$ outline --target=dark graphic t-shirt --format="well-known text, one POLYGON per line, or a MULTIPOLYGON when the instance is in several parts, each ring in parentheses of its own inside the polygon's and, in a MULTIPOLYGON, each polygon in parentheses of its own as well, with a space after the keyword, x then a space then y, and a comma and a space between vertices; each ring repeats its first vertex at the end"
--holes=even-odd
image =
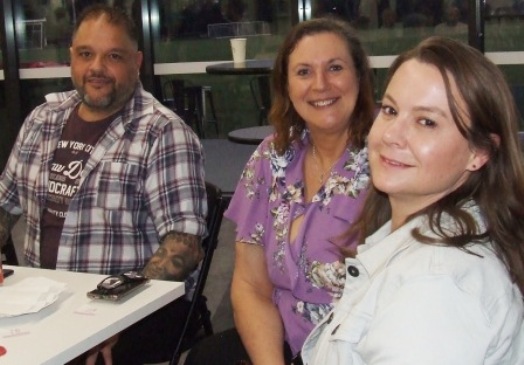
POLYGON ((64 127, 61 138, 56 148, 51 166, 48 185, 48 195, 41 223, 41 267, 53 269, 56 267, 57 252, 63 225, 65 220, 70 202, 79 187, 81 174, 97 142, 115 116, 115 114, 98 122, 87 122, 78 117, 78 106, 74 111, 64 127))

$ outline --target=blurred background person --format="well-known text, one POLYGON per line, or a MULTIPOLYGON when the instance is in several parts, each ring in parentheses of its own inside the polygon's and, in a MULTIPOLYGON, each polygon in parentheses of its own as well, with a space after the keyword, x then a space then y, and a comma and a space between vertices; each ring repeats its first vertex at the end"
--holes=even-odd
POLYGON ((467 36, 468 29, 468 25, 460 21, 460 11, 457 6, 451 5, 446 8, 445 16, 445 20, 443 22, 438 24, 435 28, 435 34, 438 35, 445 36, 462 35, 467 36))

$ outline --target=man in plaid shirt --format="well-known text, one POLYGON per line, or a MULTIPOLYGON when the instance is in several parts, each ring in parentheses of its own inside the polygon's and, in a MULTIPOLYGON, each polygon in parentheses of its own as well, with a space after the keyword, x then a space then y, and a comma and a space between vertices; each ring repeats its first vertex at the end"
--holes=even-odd
MULTIPOLYGON (((138 49, 137 32, 130 18, 120 10, 102 5, 96 5, 87 9, 78 20, 70 48, 72 80, 76 91, 47 95, 45 103, 37 107, 25 120, 0 181, 0 244, 4 243, 20 214, 26 219, 25 258, 29 265, 46 268, 109 274, 120 273, 129 270, 140 270, 150 278, 183 281, 195 270, 203 255, 201 239, 205 234, 206 197, 201 144, 196 136, 182 120, 143 89, 139 81, 139 71, 143 55, 138 49)), ((165 360, 171 353, 188 303, 180 299, 88 353, 87 363, 94 363, 99 351, 106 363, 131 365, 165 360)))

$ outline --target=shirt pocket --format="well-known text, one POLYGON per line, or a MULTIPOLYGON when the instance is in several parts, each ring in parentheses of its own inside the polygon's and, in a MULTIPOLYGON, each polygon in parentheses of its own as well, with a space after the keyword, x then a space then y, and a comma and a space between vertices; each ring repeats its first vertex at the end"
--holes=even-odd
MULTIPOLYGON (((315 353, 314 360, 306 363, 311 364, 341 364, 356 365, 364 364, 358 350, 359 341, 365 336, 368 321, 362 317, 349 315, 339 318, 332 312, 324 323, 313 330, 305 344, 303 351, 307 359, 315 353)), ((344 315, 339 312, 339 316, 344 315)))
POLYGON ((357 345, 367 333, 369 325, 371 318, 369 318, 365 315, 359 315, 351 314, 343 318, 340 323, 333 328, 331 332, 331 341, 348 343, 349 344, 357 345))
POLYGON ((33 165, 34 161, 37 161, 38 164, 41 163, 42 157, 42 153, 41 149, 42 139, 43 138, 39 137, 41 135, 39 130, 31 130, 23 139, 20 143, 19 150, 18 167, 24 168, 29 165, 33 165))
POLYGON ((107 209, 131 209, 137 205, 140 200, 138 195, 139 187, 139 166, 135 164, 112 162, 106 162, 101 165, 98 173, 96 206, 107 209))

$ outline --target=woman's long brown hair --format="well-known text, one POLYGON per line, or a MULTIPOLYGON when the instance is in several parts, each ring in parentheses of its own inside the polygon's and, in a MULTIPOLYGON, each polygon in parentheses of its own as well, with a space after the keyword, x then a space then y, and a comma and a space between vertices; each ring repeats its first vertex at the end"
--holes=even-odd
MULTIPOLYGON (((511 91, 500 69, 477 50, 461 42, 441 37, 430 37, 413 49, 402 54, 394 62, 388 72, 386 87, 397 70, 405 62, 412 59, 437 67, 444 80, 451 112, 458 129, 474 149, 489 151, 489 161, 479 170, 472 173, 467 181, 459 188, 411 217, 425 215, 429 218, 431 230, 440 237, 441 241, 450 246, 463 247, 472 242, 492 241, 497 253, 506 265, 511 276, 524 295, 524 162, 518 139, 518 122, 520 118, 511 91), (474 219, 461 209, 462 204, 474 200, 480 208, 488 230, 479 234, 474 219), (440 224, 442 214, 449 214, 463 230, 459 233, 451 235, 440 224), (467 107, 468 124, 462 117, 457 102, 451 92, 452 79, 467 107)), ((358 234, 360 243, 391 218, 391 208, 386 194, 371 188, 360 217, 349 233, 358 234)), ((413 234, 422 242, 432 244, 432 240, 415 230, 413 234)))

